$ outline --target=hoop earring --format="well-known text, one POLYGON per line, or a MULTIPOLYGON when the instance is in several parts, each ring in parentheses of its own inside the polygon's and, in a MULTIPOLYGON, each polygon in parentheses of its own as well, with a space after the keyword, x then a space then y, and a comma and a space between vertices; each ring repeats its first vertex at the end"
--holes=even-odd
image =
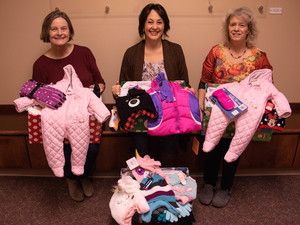
POLYGON ((165 40, 165 34, 162 34, 161 39, 164 40, 165 40))

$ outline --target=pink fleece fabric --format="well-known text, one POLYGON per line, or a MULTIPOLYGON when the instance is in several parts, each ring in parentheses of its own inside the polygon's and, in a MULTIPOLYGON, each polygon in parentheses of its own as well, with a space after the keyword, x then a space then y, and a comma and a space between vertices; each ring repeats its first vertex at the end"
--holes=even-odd
POLYGON ((148 212, 150 208, 145 198, 142 194, 140 190, 140 186, 138 182, 129 176, 124 176, 118 180, 118 184, 111 199, 109 203, 110 210, 113 218, 121 225, 132 225, 132 216, 137 212, 141 214, 148 212))

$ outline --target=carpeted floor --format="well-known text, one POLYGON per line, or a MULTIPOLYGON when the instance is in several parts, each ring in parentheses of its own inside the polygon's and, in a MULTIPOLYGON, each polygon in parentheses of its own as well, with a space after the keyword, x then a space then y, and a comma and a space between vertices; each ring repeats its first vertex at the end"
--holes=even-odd
MULTIPOLYGON (((0 178, 0 224, 7 225, 98 225, 117 225, 110 214, 108 203, 112 194, 111 190, 118 178, 93 178, 95 192, 94 196, 79 203, 72 201, 67 193, 67 185, 64 179, 57 178, 31 177, 10 177, 4 176, 0 178)), ((207 225, 212 224, 217 225, 221 224, 248 225, 253 224, 258 225, 262 224, 279 225, 292 225, 300 224, 300 176, 296 175, 289 176, 263 176, 236 177, 231 199, 227 207, 220 209, 209 206, 204 206, 200 204, 198 200, 193 202, 193 213, 196 221, 194 225, 207 225)), ((202 178, 197 178, 199 188, 202 184, 202 178)))

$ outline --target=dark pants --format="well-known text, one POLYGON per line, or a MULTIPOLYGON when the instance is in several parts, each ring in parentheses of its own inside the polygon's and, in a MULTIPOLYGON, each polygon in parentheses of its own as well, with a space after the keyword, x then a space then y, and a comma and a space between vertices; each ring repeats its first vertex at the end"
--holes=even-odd
POLYGON ((89 146, 87 154, 86 161, 84 167, 84 174, 79 176, 73 174, 71 170, 71 161, 70 163, 71 156, 71 152, 72 152, 70 144, 64 144, 64 152, 65 160, 64 173, 64 177, 71 179, 75 179, 81 177, 83 178, 88 177, 91 170, 93 166, 99 151, 99 144, 95 143, 90 143, 89 146))
POLYGON ((163 167, 175 166, 180 140, 180 135, 157 136, 151 136, 146 133, 133 133, 132 136, 133 140, 132 147, 132 151, 135 152, 135 148, 136 149, 141 157, 145 156, 146 155, 150 155, 150 157, 156 160, 160 161, 163 167))
POLYGON ((222 162, 222 172, 221 189, 226 190, 230 190, 232 186, 235 174, 239 163, 240 157, 235 161, 230 163, 226 162, 224 159, 224 157, 228 150, 230 145, 231 139, 227 138, 222 138, 219 143, 211 152, 205 153, 204 154, 204 181, 206 184, 210 184, 214 186, 216 186, 220 164, 221 160, 222 162))

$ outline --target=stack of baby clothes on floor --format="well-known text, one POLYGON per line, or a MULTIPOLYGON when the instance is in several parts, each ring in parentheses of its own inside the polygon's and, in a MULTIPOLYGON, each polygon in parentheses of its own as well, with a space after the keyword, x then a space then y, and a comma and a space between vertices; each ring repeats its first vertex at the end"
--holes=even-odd
POLYGON ((139 220, 148 223, 173 223, 183 221, 185 225, 192 224, 194 220, 192 213, 192 201, 196 199, 197 187, 196 181, 190 176, 187 168, 160 168, 161 164, 159 161, 156 161, 148 156, 141 157, 137 154, 136 158, 129 159, 130 163, 126 163, 130 166, 122 171, 122 176, 118 183, 110 202, 110 208, 112 216, 119 224, 128 225, 132 224, 132 218, 135 214, 139 214, 139 220), (126 185, 124 180, 129 181, 126 185), (136 187, 133 192, 132 186, 136 187), (139 201, 135 201, 138 197, 139 201))

